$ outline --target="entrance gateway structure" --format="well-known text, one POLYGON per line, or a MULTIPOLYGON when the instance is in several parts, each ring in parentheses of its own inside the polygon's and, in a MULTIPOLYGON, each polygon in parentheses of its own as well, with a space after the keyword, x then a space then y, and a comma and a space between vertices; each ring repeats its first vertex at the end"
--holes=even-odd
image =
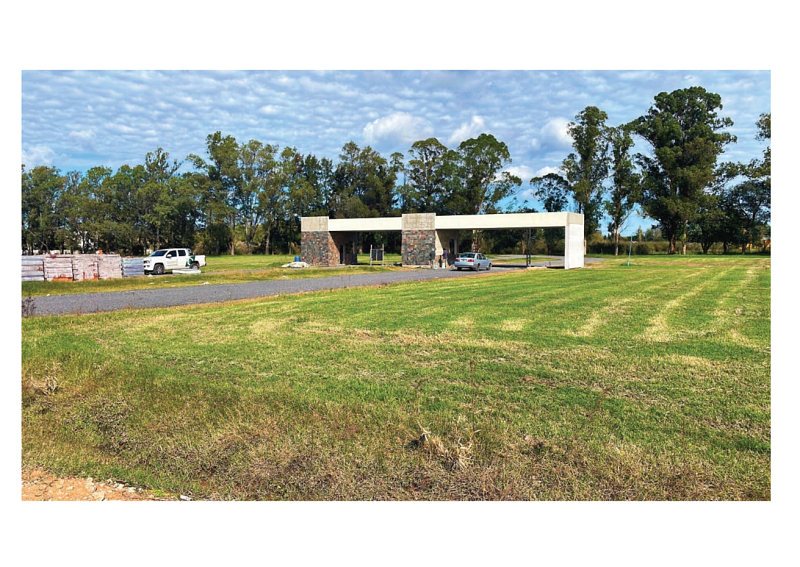
POLYGON ((344 219, 330 219, 326 217, 301 217, 301 260, 311 265, 328 266, 357 263, 357 232, 402 231, 402 266, 432 266, 434 261, 446 248, 452 255, 458 254, 459 231, 496 229, 565 228, 564 269, 584 267, 584 219, 582 214, 567 212, 555 213, 520 213, 473 215, 439 216, 434 213, 405 214, 400 217, 344 219))

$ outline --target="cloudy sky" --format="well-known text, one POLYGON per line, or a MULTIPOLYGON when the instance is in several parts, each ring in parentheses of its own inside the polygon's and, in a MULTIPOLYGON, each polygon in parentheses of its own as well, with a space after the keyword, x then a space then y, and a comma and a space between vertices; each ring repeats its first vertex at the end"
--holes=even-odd
POLYGON ((572 147, 565 127, 585 106, 594 105, 607 112, 611 126, 627 122, 647 112, 657 93, 697 85, 722 95, 723 115, 732 118, 738 142, 728 148, 724 159, 744 162, 759 156, 766 144, 754 140, 759 113, 770 112, 770 71, 544 71, 22 71, 22 161, 26 166, 51 165, 64 171, 81 170, 100 165, 116 168, 120 165, 142 163, 146 153, 160 147, 180 161, 192 153, 205 155, 205 137, 217 130, 242 142, 254 139, 336 160, 346 141, 372 146, 387 158, 393 152, 407 153, 413 141, 434 137, 449 147, 482 133, 490 133, 508 145, 513 160, 508 170, 525 180, 519 196, 524 199, 530 178, 556 169, 572 147))

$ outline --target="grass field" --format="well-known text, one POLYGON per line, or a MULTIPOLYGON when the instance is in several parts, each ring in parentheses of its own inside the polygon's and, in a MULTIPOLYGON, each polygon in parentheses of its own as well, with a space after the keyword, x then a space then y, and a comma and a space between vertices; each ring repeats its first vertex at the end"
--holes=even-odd
POLYGON ((114 479, 169 492, 211 499, 370 500, 529 500, 769 500, 771 451, 770 364, 770 258, 687 256, 614 259, 579 270, 542 270, 288 296, 199 307, 161 310, 157 316, 136 312, 22 319, 22 467, 114 479))

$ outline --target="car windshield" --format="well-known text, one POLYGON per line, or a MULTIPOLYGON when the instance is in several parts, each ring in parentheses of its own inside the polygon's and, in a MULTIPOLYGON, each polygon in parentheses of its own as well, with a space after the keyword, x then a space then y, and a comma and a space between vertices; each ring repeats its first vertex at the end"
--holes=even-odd
POLYGON ((165 255, 167 251, 165 250, 158 250, 149 255, 152 257, 163 256, 165 255))
POLYGON ((476 257, 476 253, 463 253, 459 255, 459 257, 466 258, 472 258, 476 257))

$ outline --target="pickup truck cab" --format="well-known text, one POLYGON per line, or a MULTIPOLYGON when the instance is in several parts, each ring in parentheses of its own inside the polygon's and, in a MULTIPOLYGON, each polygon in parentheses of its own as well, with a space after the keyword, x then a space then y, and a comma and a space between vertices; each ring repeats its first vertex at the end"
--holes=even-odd
POLYGON ((145 274, 151 274, 160 275, 174 270, 185 269, 198 269, 206 264, 205 255, 193 255, 191 249, 185 248, 168 248, 154 251, 150 256, 143 259, 143 270, 145 274))

